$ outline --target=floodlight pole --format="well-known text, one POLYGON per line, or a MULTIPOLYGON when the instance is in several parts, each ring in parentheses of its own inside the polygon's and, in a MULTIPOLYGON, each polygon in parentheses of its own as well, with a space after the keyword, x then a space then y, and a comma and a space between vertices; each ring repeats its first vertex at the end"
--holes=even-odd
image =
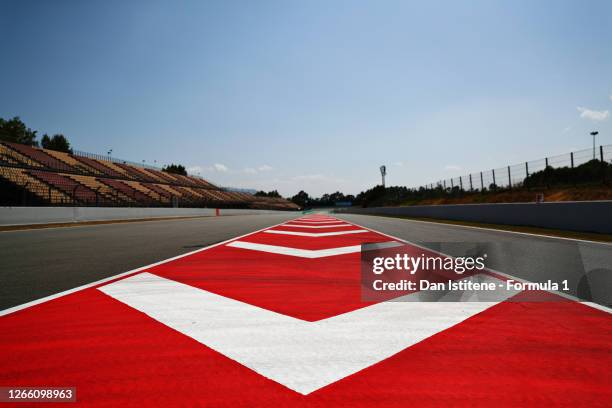
POLYGON ((382 178, 382 186, 385 187, 385 181, 386 171, 386 167, 387 166, 384 165, 380 166, 380 170, 382 178))

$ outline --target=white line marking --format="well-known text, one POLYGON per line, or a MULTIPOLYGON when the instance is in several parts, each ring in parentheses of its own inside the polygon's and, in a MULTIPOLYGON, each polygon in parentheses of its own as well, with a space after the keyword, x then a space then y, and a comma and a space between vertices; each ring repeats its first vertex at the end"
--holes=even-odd
MULTIPOLYGON (((555 294, 559 296, 591 307, 608 313, 612 313, 612 309, 602 305, 592 302, 584 301, 570 294, 561 291, 548 290, 548 292, 555 294)), ((511 275, 507 273, 503 272, 490 268, 486 268, 487 270, 505 277, 519 282, 523 282, 527 283, 531 282, 531 281, 511 275)))
POLYGON ((346 223, 346 224, 325 225, 308 225, 288 224, 283 224, 281 225, 287 227, 308 228, 324 228, 345 227, 351 227, 354 225, 350 224, 346 223))
POLYGON ((329 224, 337 223, 340 221, 338 220, 320 221, 315 221, 297 220, 296 220, 291 221, 295 223, 314 224, 329 224))
MULTIPOLYGON (((233 241, 225 246, 271 253, 312 259, 353 253, 361 251, 361 245, 357 245, 342 247, 321 249, 319 250, 311 250, 263 244, 241 241, 233 241)), ((394 241, 389 242, 378 243, 379 247, 377 249, 387 248, 402 245, 394 241)))
POLYGON ((369 231, 362 229, 360 230, 353 230, 330 232, 317 233, 299 232, 295 231, 273 230, 269 230, 263 231, 266 233, 280 234, 289 235, 301 236, 314 237, 318 237, 333 236, 360 233, 365 233, 369 231))
MULTIPOLYGON (((97 289, 108 295, 249 368, 263 376, 305 395, 388 358, 401 351, 488 309, 514 293, 497 294, 495 301, 458 303, 454 302, 432 302, 404 301, 384 302, 319 321, 309 322, 267 310, 148 273, 142 273, 97 289)), ((499 282, 496 278, 485 275, 484 279, 499 282)), ((409 294, 406 299, 418 297, 418 294, 409 294)))
MULTIPOLYGON (((552 293, 593 308, 605 312, 612 314, 612 308, 592 302, 582 300, 572 295, 557 291, 551 290, 548 293, 552 293)), ((368 228, 358 224, 354 224, 354 226, 364 228, 379 234, 413 246, 445 256, 453 258, 452 256, 417 244, 395 236, 381 232, 372 228, 368 228)), ((486 269, 490 271, 521 282, 531 282, 531 281, 514 276, 507 273, 495 270, 487 267, 486 269)))
MULTIPOLYGON (((396 218, 403 221, 423 223, 431 224, 462 228, 483 230, 500 233, 507 233, 531 236, 542 238, 546 238, 582 242, 610 246, 612 243, 610 242, 596 241, 584 239, 563 237, 550 235, 532 233, 515 231, 498 229, 493 228, 464 225, 422 220, 382 216, 386 218, 396 218)), ((355 215, 362 215, 376 217, 382 217, 377 215, 357 214, 355 215)))
POLYGON ((273 228, 284 224, 280 223, 275 225, 257 230, 237 237, 233 237, 227 240, 183 254, 141 267, 105 278, 61 292, 15 306, 0 311, 0 317, 11 314, 24 309, 53 300, 82 290, 89 288, 142 271, 146 269, 179 259, 199 252, 223 245, 234 240, 246 237, 253 234, 263 231, 269 228, 273 228))

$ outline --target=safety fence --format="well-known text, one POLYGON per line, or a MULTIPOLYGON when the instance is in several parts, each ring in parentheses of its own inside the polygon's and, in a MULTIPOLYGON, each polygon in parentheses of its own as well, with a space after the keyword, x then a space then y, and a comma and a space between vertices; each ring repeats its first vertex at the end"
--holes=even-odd
POLYGON ((428 190, 441 189, 445 190, 478 191, 493 190, 499 188, 510 188, 522 187, 528 179, 536 173, 549 169, 561 168, 565 167, 573 169, 595 160, 601 163, 612 164, 612 145, 602 145, 597 148, 586 149, 526 162, 468 174, 462 176, 446 179, 420 186, 420 188, 428 190))

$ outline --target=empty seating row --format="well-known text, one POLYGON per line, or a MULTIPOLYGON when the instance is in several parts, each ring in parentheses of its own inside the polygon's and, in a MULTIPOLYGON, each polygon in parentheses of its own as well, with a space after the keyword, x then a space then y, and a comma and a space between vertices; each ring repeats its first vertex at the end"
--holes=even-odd
POLYGON ((0 163, 10 165, 38 168, 66 173, 72 173, 81 175, 102 176, 113 178, 191 187, 204 187, 214 189, 218 188, 201 178, 167 173, 156 169, 136 166, 125 163, 96 159, 79 155, 75 155, 9 142, 0 142, 0 163))
POLYGON ((67 177, 58 173, 36 170, 30 170, 28 173, 43 182, 44 182, 67 195, 73 198, 73 200, 87 204, 95 204, 98 197, 94 191, 80 183, 69 177, 67 177))
POLYGON ((0 176, 2 179, 20 187, 24 193, 28 193, 33 195, 40 200, 55 205, 72 204, 72 198, 68 195, 46 183, 30 175, 26 170, 19 168, 0 166, 0 176))
POLYGON ((41 167, 62 170, 68 170, 69 166, 54 157, 47 154, 41 149, 34 148, 27 145, 6 142, 5 144, 11 149, 17 152, 21 157, 25 157, 34 167, 41 167))
POLYGON ((66 153, 45 149, 42 150, 49 155, 54 157, 64 163, 69 168, 75 169, 79 172, 89 174, 99 174, 99 172, 92 168, 77 160, 72 156, 66 153))
POLYGON ((77 155, 2 141, 0 145, 0 177, 5 181, 17 186, 25 192, 48 204, 62 204, 148 206, 166 206, 178 203, 182 206, 227 206, 262 208, 294 209, 298 207, 283 199, 264 197, 256 197, 247 193, 222 190, 202 178, 163 172, 154 168, 147 168, 119 162, 77 155))
POLYGON ((0 166, 0 178, 20 187, 40 200, 53 205, 76 205, 119 206, 152 206, 169 205, 173 203, 175 199, 183 206, 218 206, 231 205, 244 207, 245 203, 252 208, 297 209, 295 205, 284 200, 265 197, 255 197, 249 194, 214 190, 198 187, 171 186, 158 183, 150 183, 131 180, 121 180, 105 177, 98 177, 52 172, 35 169, 27 169, 12 167, 0 166))

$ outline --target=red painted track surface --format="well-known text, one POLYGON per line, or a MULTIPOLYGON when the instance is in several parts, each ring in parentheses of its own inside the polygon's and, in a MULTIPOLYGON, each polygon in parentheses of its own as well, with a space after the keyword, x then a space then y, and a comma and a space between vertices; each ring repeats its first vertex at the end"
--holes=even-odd
MULTIPOLYGON (((302 395, 257 373, 94 288, 90 288, 0 318, 0 386, 77 386, 77 405, 94 406, 456 406, 608 406, 612 398, 612 317, 607 313, 571 301, 542 303, 505 302, 495 306, 365 369, 307 395, 302 395)), ((311 259, 234 247, 224 244, 148 269, 149 273, 282 314, 308 321, 317 321, 368 306, 360 300, 360 252, 311 259)), ((243 242, 312 250, 354 246, 366 242, 389 242, 390 238, 372 231, 354 234, 314 237, 274 234, 263 231, 237 239, 243 242)), ((302 232, 334 232, 363 228, 351 225, 331 228, 271 227, 275 230, 302 232)), ((312 222, 301 225, 325 225, 312 222)))

